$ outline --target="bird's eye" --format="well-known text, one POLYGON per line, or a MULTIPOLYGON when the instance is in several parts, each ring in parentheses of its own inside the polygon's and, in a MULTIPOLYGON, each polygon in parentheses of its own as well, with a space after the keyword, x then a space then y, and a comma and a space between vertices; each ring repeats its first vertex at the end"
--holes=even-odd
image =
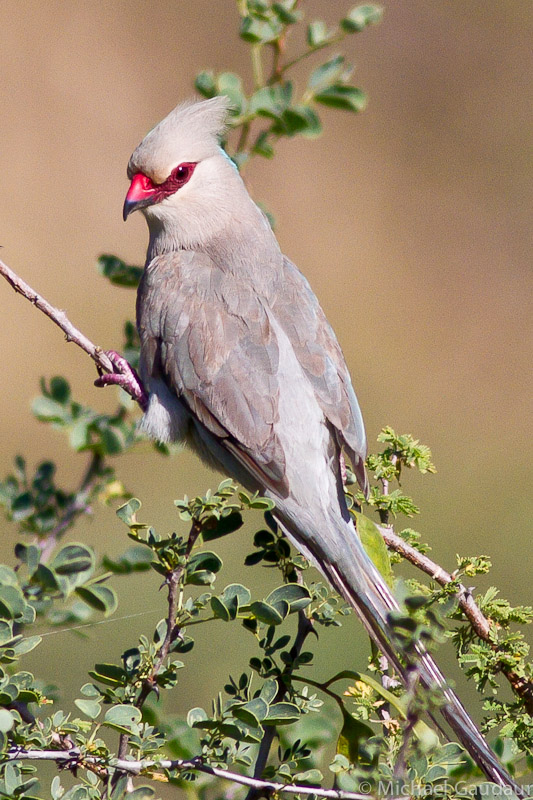
POLYGON ((171 178, 172 178, 175 186, 179 188, 189 181, 196 166, 196 164, 188 162, 179 165, 173 170, 171 178))

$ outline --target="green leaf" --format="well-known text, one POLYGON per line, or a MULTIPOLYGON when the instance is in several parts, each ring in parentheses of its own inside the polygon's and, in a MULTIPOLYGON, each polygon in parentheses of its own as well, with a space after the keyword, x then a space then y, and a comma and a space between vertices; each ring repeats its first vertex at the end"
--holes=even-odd
POLYGON ((263 720, 263 725, 278 725, 289 724, 299 719, 301 715, 299 709, 295 704, 287 702, 279 702, 270 706, 267 716, 263 720))
POLYGON ((15 684, 11 683, 4 686, 0 692, 0 705, 7 705, 11 703, 18 698, 19 690, 15 684))
POLYGON ((126 442, 122 430, 116 426, 107 423, 105 426, 100 428, 99 432, 100 438, 105 454, 112 455, 116 455, 122 453, 126 446, 126 442))
POLYGON ((58 578, 51 569, 43 564, 39 564, 32 577, 32 583, 36 583, 43 587, 43 589, 51 591, 61 591, 63 594, 63 588, 58 578))
POLYGON ((42 396, 35 398, 32 404, 32 412, 39 420, 48 422, 65 423, 69 420, 68 410, 63 405, 50 397, 42 396))
POLYGON ((341 84, 337 84, 326 89, 315 95, 315 100, 324 105, 344 110, 355 112, 362 111, 366 106, 366 96, 363 91, 355 87, 347 86, 341 84))
POLYGON ((311 596, 306 587, 295 583, 290 583, 281 586, 272 591, 266 599, 266 603, 276 608, 282 602, 287 603, 291 613, 304 608, 311 602, 311 596))
POLYGON ((14 636, 13 634, 12 623, 5 620, 0 620, 0 647, 5 645, 13 640, 14 636))
POLYGON ((260 693, 261 698, 269 705, 275 698, 278 692, 278 684, 276 680, 271 677, 264 682, 262 687, 260 693))
POLYGON ((383 10, 380 6, 374 5, 361 5, 353 8, 346 17, 341 20, 340 24, 342 29, 348 33, 352 33, 359 32, 369 25, 379 23, 383 15, 383 10))
POLYGON ((222 568, 222 561, 218 555, 211 551, 204 551, 192 555, 187 566, 187 572, 191 574, 197 571, 206 570, 216 574, 222 568))
POLYGON ((360 745, 374 735, 373 730, 367 725, 361 721, 356 719, 342 707, 343 721, 343 725, 337 743, 336 753, 346 756, 351 763, 356 764, 360 762, 360 745))
POLYGON ((26 637, 13 646, 14 654, 17 658, 30 652, 41 643, 42 637, 37 635, 36 636, 26 637))
POLYGON ((272 145, 268 141, 269 131, 262 131, 258 136, 252 148, 252 152, 265 158, 269 159, 273 158, 274 154, 274 150, 272 145))
POLYGON ((195 87, 202 96, 206 98, 213 98, 216 94, 216 87, 213 71, 202 71, 196 76, 195 83, 195 87))
POLYGON ((91 442, 90 428, 91 420, 87 418, 82 418, 70 427, 69 436, 69 443, 72 449, 79 452, 87 448, 91 442))
POLYGON ((336 82, 341 75, 344 69, 344 56, 338 55, 329 61, 321 65, 311 73, 308 83, 309 88, 316 94, 331 86, 336 82))
POLYGON ((240 77, 233 73, 225 72, 218 75, 216 79, 217 94, 227 96, 231 102, 233 113, 242 113, 246 102, 242 87, 242 82, 240 77))
POLYGON ((100 274, 109 279, 112 284, 132 288, 137 287, 143 272, 143 268, 138 266, 132 266, 125 263, 124 261, 113 255, 103 254, 98 259, 97 263, 100 274))
POLYGON ((279 102, 279 95, 273 87, 263 87, 254 93, 250 99, 247 112, 276 119, 284 108, 279 102))
POLYGON ((83 714, 91 719, 96 719, 99 715, 101 711, 101 707, 99 703, 94 700, 80 699, 75 699, 75 704, 80 710, 83 714))
POLYGON ((318 47, 326 43, 329 37, 328 30, 325 22, 321 20, 310 22, 307 28, 307 42, 312 47, 318 47))
POLYGON ((13 726, 15 721, 13 716, 9 710, 2 708, 0 710, 0 732, 7 733, 13 726))
POLYGON ((18 583, 17 575, 13 569, 5 565, 0 565, 0 585, 7 585, 17 587, 18 583))
POLYGON ((55 776, 52 781, 51 786, 51 792, 52 800, 60 800, 64 793, 64 789, 61 786, 60 780, 59 776, 55 776))
POLYGON ((131 498, 128 502, 118 508, 116 513, 120 520, 129 526, 136 523, 135 513, 142 507, 141 501, 136 498, 131 498))
POLYGON ((301 131, 301 135, 306 138, 311 139, 315 138, 321 135, 322 131, 322 125, 319 116, 313 109, 306 107, 305 110, 305 116, 307 121, 307 125, 305 129, 301 131))
POLYGON ((82 686, 80 690, 82 694, 86 697, 93 698, 97 698, 101 697, 101 692, 93 684, 87 683, 82 686))
POLYGON ((272 6, 273 11, 275 12, 281 22, 285 25, 289 25, 297 23, 301 16, 301 12, 296 12, 292 11, 287 8, 280 2, 274 2, 272 6))
POLYGON ((93 671, 89 671, 90 676, 99 682, 114 687, 124 685, 127 677, 125 671, 120 667, 114 664, 96 663, 93 671))
POLYGON ((202 707, 196 707, 188 711, 187 718, 187 724, 192 728, 197 727, 200 723, 204 722, 209 719, 208 715, 202 707))
POLYGON ((212 516, 202 529, 202 535, 204 542, 211 541, 227 535, 239 529, 243 524, 241 512, 235 511, 218 518, 212 516))
MULTIPOLYGON (((291 137, 297 135, 303 135, 313 137, 319 134, 321 129, 319 119, 315 112, 307 106, 293 106, 284 110, 279 120, 273 125, 272 130, 276 135, 285 135, 291 137)), ((259 499, 250 507, 258 507, 259 499)), ((266 498, 261 498, 264 503, 266 498)))
MULTIPOLYGON (((22 543, 17 543, 15 546, 15 554, 18 559, 27 566, 30 577, 38 566, 41 553, 40 549, 35 545, 26 545, 22 543)), ((1 577, 0 575, 0 582, 4 582, 1 577)))
POLYGON ((262 20, 251 16, 247 16, 242 19, 239 35, 242 39, 252 44, 262 44, 274 41, 283 31, 283 25, 277 20, 262 20))
POLYGON ((128 800, 147 800, 154 797, 155 793, 154 789, 149 786, 140 786, 127 794, 128 800))
POLYGON ((50 381, 50 393, 53 399, 64 406, 69 403, 71 399, 71 392, 69 383, 63 376, 54 376, 50 381))
POLYGON ((88 605, 97 610, 104 612, 105 616, 108 616, 115 611, 118 605, 118 601, 115 591, 110 587, 98 585, 94 585, 89 587, 78 586, 75 591, 88 605))
POLYGON ((394 585, 394 579, 389 554, 381 533, 373 521, 361 513, 354 512, 356 520, 356 527, 363 546, 366 552, 388 585, 391 589, 394 585))
POLYGON ((11 515, 14 521, 19 521, 26 519, 34 513, 35 509, 33 497, 30 492, 23 492, 16 497, 11 504, 11 515))
POLYGON ((9 763, 5 766, 4 777, 4 783, 6 792, 8 797, 14 797, 15 791, 21 784, 21 775, 19 766, 17 764, 9 763))
POLYGON ((91 571, 94 567, 94 552, 85 545, 72 543, 62 547, 56 555, 51 563, 51 567, 57 574, 64 575, 69 575, 82 572, 91 571))
POLYGON ((323 779, 323 774, 317 769, 313 768, 308 770, 304 772, 298 773, 294 775, 294 780, 300 784, 304 783, 311 784, 319 784, 323 779))
POLYGON ((108 709, 105 715, 103 724, 121 732, 128 733, 136 733, 142 717, 141 711, 132 705, 122 704, 108 709))
POLYGON ((232 707, 232 714, 244 723, 253 727, 259 727, 260 723, 267 715, 269 711, 268 705, 260 696, 244 704, 232 707))
POLYGON ((103 557, 103 566, 107 569, 117 574, 129 574, 136 571, 147 571, 150 567, 152 555, 149 549, 140 545, 131 545, 124 553, 114 560, 107 556, 103 557))
POLYGON ((185 583, 189 585, 204 586, 211 586, 214 582, 216 577, 214 573, 208 570, 198 570, 188 575, 187 573, 185 583))
POLYGON ((258 601, 251 604, 250 610, 254 617, 260 621, 268 625, 278 625, 282 623, 284 618, 277 609, 265 602, 258 601))
POLYGON ((219 597, 213 596, 210 601, 210 604, 215 617, 224 621, 229 621, 233 618, 228 608, 225 604, 219 597))
POLYGON ((230 602, 233 598, 237 598, 238 607, 246 605, 250 602, 251 596, 250 590, 243 585, 234 583, 235 584, 230 584, 224 588, 222 596, 225 602, 230 602))
POLYGON ((9 619, 19 619, 23 614, 26 606, 26 602, 21 590, 18 586, 4 585, 0 585, 0 616, 9 619))

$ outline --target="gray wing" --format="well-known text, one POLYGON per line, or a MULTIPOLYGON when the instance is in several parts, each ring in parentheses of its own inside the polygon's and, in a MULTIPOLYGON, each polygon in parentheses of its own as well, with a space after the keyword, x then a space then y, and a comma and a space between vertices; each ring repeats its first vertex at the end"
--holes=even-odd
POLYGON ((366 455, 366 438, 362 416, 343 354, 334 332, 329 324, 321 307, 307 280, 291 261, 285 257, 283 291, 277 293, 273 301, 273 310, 294 348, 297 357, 313 387, 318 401, 325 415, 335 430, 340 444, 345 447, 351 460, 357 477, 363 491, 367 491, 368 484, 364 466, 366 455))
POLYGON ((204 256, 188 253, 162 257, 145 272, 139 291, 138 314, 143 369, 149 376, 160 377, 174 390, 196 418, 266 486, 273 487, 284 496, 287 492, 285 481, 285 454, 274 429, 278 416, 278 346, 265 310, 252 286, 231 281, 204 256))

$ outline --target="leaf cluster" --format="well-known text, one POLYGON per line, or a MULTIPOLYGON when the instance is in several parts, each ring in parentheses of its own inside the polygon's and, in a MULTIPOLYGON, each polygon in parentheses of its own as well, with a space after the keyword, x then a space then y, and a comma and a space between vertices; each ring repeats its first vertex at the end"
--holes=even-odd
POLYGON ((325 106, 351 112, 363 111, 367 97, 361 89, 351 84, 352 68, 340 53, 315 67, 308 75, 305 88, 299 92, 288 74, 296 65, 322 51, 341 43, 344 39, 380 21, 382 13, 381 8, 375 5, 361 5, 353 7, 333 28, 320 19, 307 23, 305 47, 297 53, 288 56, 288 46, 293 28, 303 21, 304 11, 298 7, 298 0, 284 0, 280 2, 268 2, 261 0, 245 0, 239 4, 241 18, 240 37, 251 46, 254 85, 251 93, 245 90, 245 81, 238 74, 230 72, 215 73, 207 70, 198 74, 195 83, 197 91, 205 98, 226 94, 232 105, 230 128, 239 129, 240 133, 236 144, 227 150, 240 168, 254 156, 273 158, 275 144, 283 137, 304 136, 311 139, 322 133, 322 125, 317 106, 325 106), (265 75, 265 61, 270 61, 270 73, 265 75))

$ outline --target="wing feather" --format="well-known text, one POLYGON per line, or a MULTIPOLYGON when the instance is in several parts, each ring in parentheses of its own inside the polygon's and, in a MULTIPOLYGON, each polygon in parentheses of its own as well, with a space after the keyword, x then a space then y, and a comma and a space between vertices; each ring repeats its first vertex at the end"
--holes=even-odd
POLYGON ((211 274, 216 268, 207 257, 190 253, 174 253, 155 260, 145 272, 139 289, 138 324, 141 337, 142 373, 149 386, 150 376, 162 376, 199 421, 235 456, 267 486, 275 484, 275 488, 285 494, 285 454, 274 427, 278 419, 278 403, 279 391, 277 373, 279 357, 277 340, 273 334, 264 305, 251 284, 239 284, 237 298, 235 282, 222 281, 211 274))
POLYGON ((318 401, 326 417, 334 428, 340 443, 346 448, 363 491, 367 491, 368 484, 364 466, 366 455, 366 439, 363 420, 343 354, 337 339, 317 299, 304 276, 291 261, 285 257, 284 262, 285 273, 284 290, 276 295, 273 310, 294 348, 297 357, 313 387, 318 401))

